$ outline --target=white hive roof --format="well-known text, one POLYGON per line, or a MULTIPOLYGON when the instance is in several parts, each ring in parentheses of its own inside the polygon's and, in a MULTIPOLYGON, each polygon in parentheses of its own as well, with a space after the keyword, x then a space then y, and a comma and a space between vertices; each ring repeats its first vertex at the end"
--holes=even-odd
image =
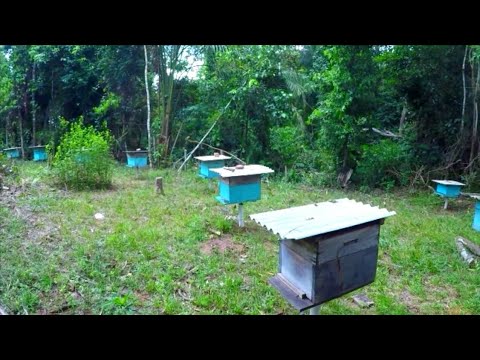
POLYGON ((330 232, 347 228, 391 216, 397 214, 393 211, 390 211, 352 200, 346 198, 336 200, 273 211, 250 215, 250 218, 274 233, 279 235, 281 239, 287 239, 298 240, 330 232))

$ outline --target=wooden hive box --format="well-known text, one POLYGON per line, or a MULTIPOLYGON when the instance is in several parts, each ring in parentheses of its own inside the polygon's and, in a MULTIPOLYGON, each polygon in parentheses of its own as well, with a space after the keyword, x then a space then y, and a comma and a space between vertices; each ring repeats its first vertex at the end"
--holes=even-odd
POLYGON ((148 151, 144 150, 138 150, 134 151, 126 151, 127 159, 127 167, 133 167, 137 168, 146 167, 148 163, 147 158, 148 160, 148 151))
POLYGON ((242 203, 250 201, 258 201, 261 197, 261 175, 268 173, 273 173, 274 171, 267 167, 260 165, 245 165, 242 169, 232 168, 226 168, 212 169, 211 171, 219 174, 219 195, 215 198, 223 204, 227 204, 242 203))
POLYGON ((232 158, 231 157, 219 154, 218 156, 213 155, 209 156, 199 156, 194 158, 200 161, 199 168, 199 176, 203 178, 215 178, 219 177, 219 174, 209 170, 216 168, 221 168, 225 166, 225 161, 232 158))
POLYGON ((21 148, 19 147, 14 147, 12 148, 8 148, 4 149, 5 154, 6 152, 7 158, 20 158, 20 154, 21 148))
POLYGON ((250 218, 280 236, 279 266, 277 275, 270 279, 271 283, 292 306, 302 311, 341 296, 373 282, 376 275, 378 248, 380 229, 385 217, 391 216, 396 213, 347 199, 333 201, 251 215, 250 218))
POLYGON ((443 197, 451 198, 455 198, 459 196, 460 192, 461 186, 465 186, 465 184, 455 181, 449 180, 431 180, 436 183, 436 194, 437 194, 443 197))
POLYGON ((33 161, 43 161, 47 160, 46 146, 32 146, 29 148, 33 149, 33 161))

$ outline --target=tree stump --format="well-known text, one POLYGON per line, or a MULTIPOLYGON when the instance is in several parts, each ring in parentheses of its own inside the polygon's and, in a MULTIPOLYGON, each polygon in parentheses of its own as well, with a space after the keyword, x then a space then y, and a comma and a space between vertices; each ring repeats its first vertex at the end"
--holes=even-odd
POLYGON ((157 177, 155 180, 155 192, 156 194, 161 193, 162 195, 166 195, 164 194, 163 185, 163 178, 161 177, 157 177))

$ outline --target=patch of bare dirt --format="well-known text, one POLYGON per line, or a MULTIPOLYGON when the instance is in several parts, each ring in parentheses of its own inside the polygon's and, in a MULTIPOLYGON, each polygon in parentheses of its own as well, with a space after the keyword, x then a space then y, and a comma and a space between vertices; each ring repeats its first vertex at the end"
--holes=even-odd
POLYGON ((206 242, 201 245, 200 250, 203 254, 207 255, 211 255, 213 251, 217 251, 220 253, 225 253, 226 251, 241 252, 243 251, 244 245, 233 243, 231 235, 228 234, 218 238, 214 238, 206 242))
MULTIPOLYGON (((59 229, 49 222, 43 219, 28 206, 19 204, 18 199, 22 196, 28 196, 29 192, 29 188, 27 184, 23 184, 22 186, 10 185, 8 186, 8 190, 3 190, 0 194, 0 205, 9 209, 13 215, 22 220, 27 224, 26 231, 26 239, 35 242, 51 242, 56 239, 56 234, 59 229)), ((44 191, 51 191, 46 187, 42 187, 44 191)))
POLYGON ((408 290, 404 290, 400 293, 399 297, 400 301, 406 306, 409 312, 415 314, 419 314, 420 312, 420 306, 419 308, 420 301, 417 297, 413 296, 408 290))

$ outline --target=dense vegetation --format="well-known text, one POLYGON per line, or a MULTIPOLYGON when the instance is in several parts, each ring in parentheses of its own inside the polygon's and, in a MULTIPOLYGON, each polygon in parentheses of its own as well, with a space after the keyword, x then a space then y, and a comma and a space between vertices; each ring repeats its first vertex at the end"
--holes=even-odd
POLYGON ((205 142, 233 153, 249 163, 262 163, 273 167, 293 181, 304 181, 313 184, 336 184, 338 174, 353 170, 351 182, 359 187, 379 187, 412 186, 426 183, 434 176, 446 176, 465 181, 473 188, 479 173, 478 102, 480 81, 479 46, 291 46, 172 46, 16 45, 3 47, 0 59, 0 116, 1 146, 22 146, 26 152, 29 145, 47 144, 58 145, 61 134, 60 118, 73 121, 82 115, 84 124, 100 128, 104 122, 114 137, 113 154, 119 160, 126 156, 122 151, 150 147, 155 166, 170 166, 183 156, 184 149, 191 150, 213 124, 218 120, 205 142), (193 68, 198 71, 195 77, 187 76, 193 68))

